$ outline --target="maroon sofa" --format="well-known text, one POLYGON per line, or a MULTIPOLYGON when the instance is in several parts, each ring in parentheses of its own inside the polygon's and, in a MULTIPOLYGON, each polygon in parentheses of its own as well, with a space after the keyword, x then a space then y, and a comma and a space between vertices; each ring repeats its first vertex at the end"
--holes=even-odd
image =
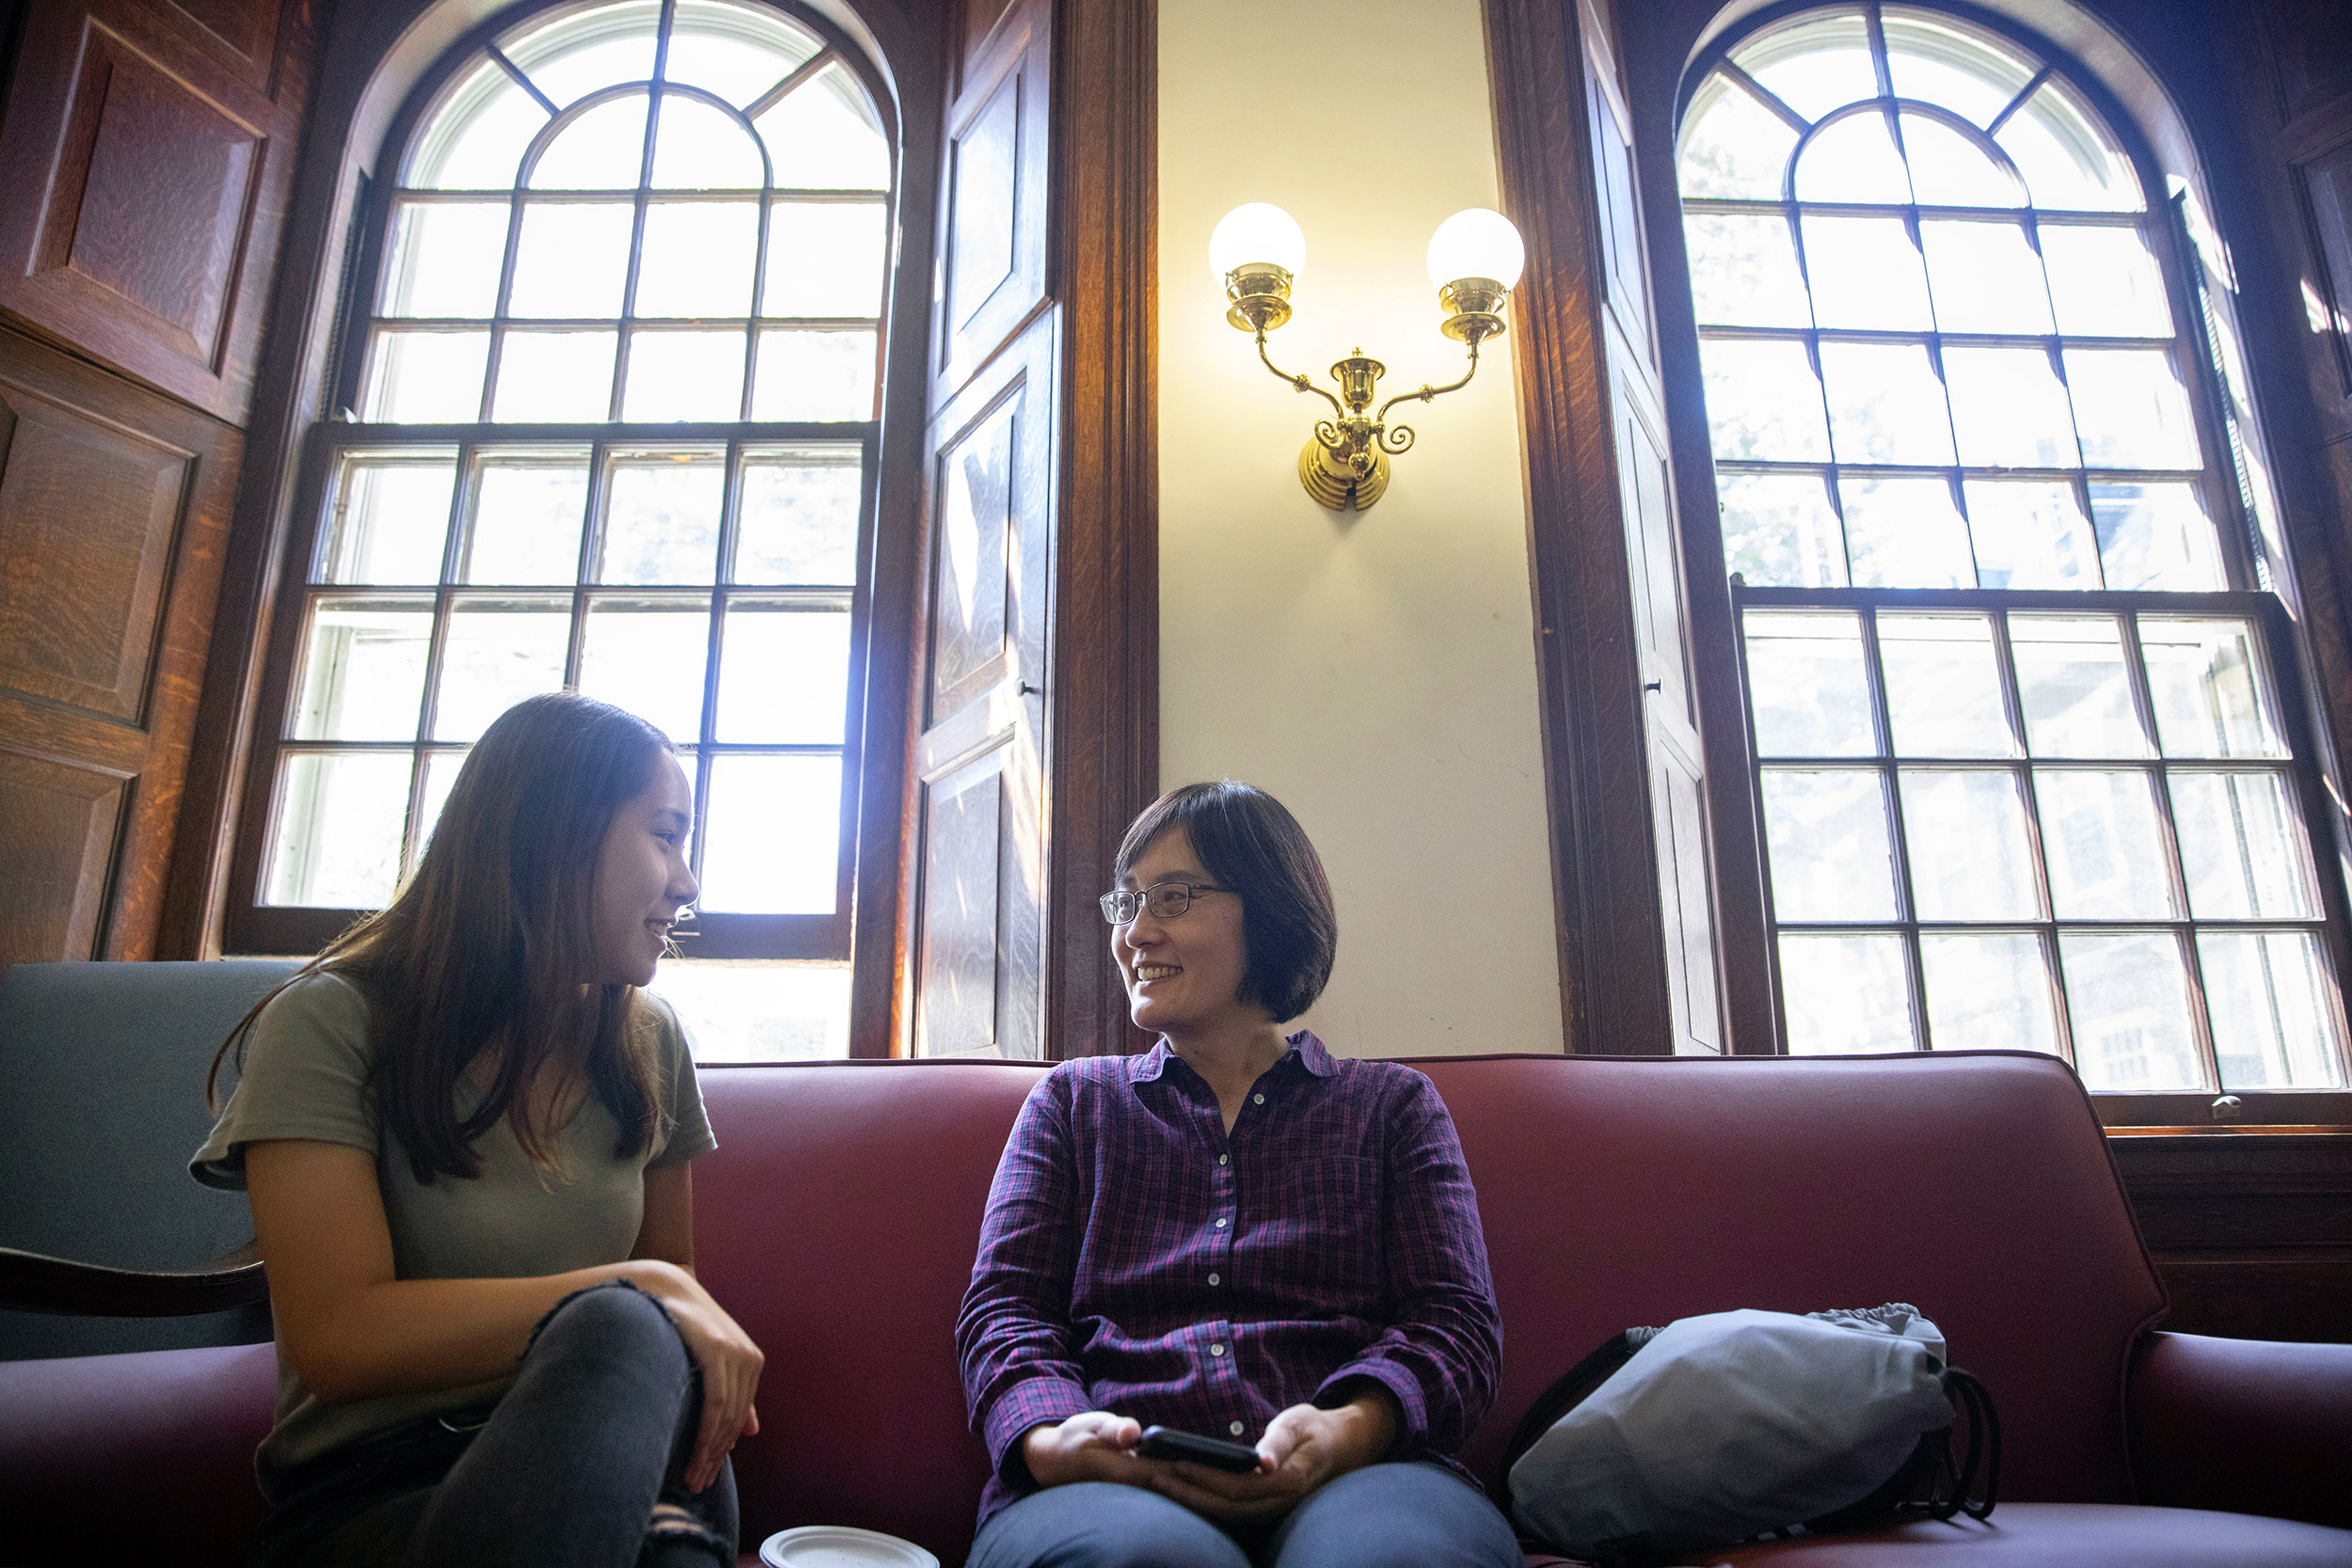
MULTIPOLYGON (((2002 1504, 1992 1524, 1922 1524, 1878 1535, 1795 1542, 1693 1559, 1797 1568, 1944 1568, 2352 1565, 2352 1347, 2254 1343, 2156 1332, 2166 1306, 2085 1095, 2062 1065, 2034 1054, 1990 1053, 1842 1059, 1703 1060, 1497 1056, 1421 1061, 1452 1107, 1478 1188, 1506 1330, 1504 1385, 1465 1457, 1493 1485, 1505 1435, 1537 1391, 1603 1338, 1623 1327, 1741 1306, 1800 1310, 1909 1300, 1931 1316, 1996 1399, 2007 1442, 2002 1504)), ((760 1436, 738 1448, 747 1547, 773 1530, 816 1521, 863 1526, 916 1539, 955 1568, 965 1553, 986 1459, 965 1426, 951 1331, 989 1180, 1005 1135, 1038 1068, 946 1061, 710 1069, 703 1078, 722 1149, 697 1167, 698 1246, 704 1277, 768 1353, 760 1436)), ((267 1345, 0 1364, 0 1563, 235 1563, 258 1514, 248 1459, 269 1416, 273 1351, 267 1345)))

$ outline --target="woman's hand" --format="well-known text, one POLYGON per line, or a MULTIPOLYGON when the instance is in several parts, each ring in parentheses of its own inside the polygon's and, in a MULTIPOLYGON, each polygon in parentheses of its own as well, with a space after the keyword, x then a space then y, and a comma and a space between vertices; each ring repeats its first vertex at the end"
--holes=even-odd
POLYGON ((1138 1421, 1097 1410, 1074 1416, 1059 1423, 1032 1427, 1023 1437, 1021 1453, 1032 1480, 1040 1489, 1092 1480, 1146 1487, 1154 1486, 1153 1477, 1171 1467, 1162 1462, 1146 1459, 1134 1452, 1143 1431, 1138 1421))
POLYGON ((739 1435, 755 1435, 760 1429, 754 1400, 764 1364, 764 1354, 687 1270, 667 1264, 639 1265, 647 1272, 637 1281, 664 1306, 702 1375, 703 1400, 700 1425, 694 1449, 681 1478, 690 1490, 699 1493, 711 1485, 739 1435))
POLYGON ((1151 1483, 1165 1495, 1213 1520, 1256 1522, 1279 1518, 1322 1485, 1340 1475, 1381 1460, 1392 1446, 1400 1420, 1393 1398, 1384 1389, 1369 1389, 1343 1406, 1327 1409, 1302 1402, 1277 1415, 1256 1446, 1261 1465, 1257 1471, 1238 1475, 1186 1462, 1172 1462, 1161 1466, 1164 1476, 1151 1483))

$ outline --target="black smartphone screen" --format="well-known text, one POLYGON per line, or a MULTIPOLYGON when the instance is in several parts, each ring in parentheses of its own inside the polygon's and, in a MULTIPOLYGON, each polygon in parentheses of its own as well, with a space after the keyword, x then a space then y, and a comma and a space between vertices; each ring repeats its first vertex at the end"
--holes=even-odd
POLYGON ((1186 1461, 1234 1473, 1246 1473, 1256 1469, 1260 1461, 1256 1449, 1243 1445, 1159 1426, 1151 1426, 1144 1430, 1136 1451, 1148 1458, 1186 1461))

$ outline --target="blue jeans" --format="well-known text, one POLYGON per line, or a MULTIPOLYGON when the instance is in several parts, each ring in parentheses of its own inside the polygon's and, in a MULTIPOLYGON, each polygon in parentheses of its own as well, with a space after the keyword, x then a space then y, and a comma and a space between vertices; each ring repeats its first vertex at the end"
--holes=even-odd
POLYGON ((1504 1515, 1472 1486, 1441 1465, 1423 1464, 1379 1464, 1342 1475, 1309 1496, 1273 1528, 1225 1529, 1160 1494, 1107 1482, 1077 1483, 1036 1492, 996 1513, 981 1529, 965 1568, 1523 1568, 1524 1559, 1504 1515))
POLYGON ((598 1568, 734 1566, 739 1522, 731 1467, 704 1494, 688 1495, 679 1480, 699 1427, 700 1378, 671 1320, 652 1296, 617 1282, 582 1291, 558 1304, 537 1329, 512 1387, 479 1419, 433 1418, 363 1439, 291 1471, 262 1464, 263 1489, 273 1503, 254 1568, 598 1568), (685 1505, 706 1527, 696 1534, 648 1538, 647 1520, 657 1501, 685 1505))

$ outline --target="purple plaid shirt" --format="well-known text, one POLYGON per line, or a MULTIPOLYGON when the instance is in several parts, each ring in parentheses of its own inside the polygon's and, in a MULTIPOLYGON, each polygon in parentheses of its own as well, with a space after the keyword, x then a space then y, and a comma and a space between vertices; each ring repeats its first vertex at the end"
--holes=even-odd
POLYGON ((1368 1377, 1392 1393, 1404 1418, 1392 1459, 1451 1456, 1488 1407, 1500 1371, 1501 1330, 1475 1196, 1449 1113, 1427 1077, 1397 1063, 1334 1059, 1311 1032, 1297 1032, 1291 1052, 1258 1080, 1229 1137, 1213 1089, 1163 1042, 1148 1054, 1066 1061, 1039 1082, 1021 1112, 997 1169, 957 1332, 968 1410, 994 1465, 981 1522, 1028 1489, 1017 1440, 1031 1427, 1095 1409, 1251 1444, 1276 1414, 1295 1403, 1343 1404, 1368 1377))

